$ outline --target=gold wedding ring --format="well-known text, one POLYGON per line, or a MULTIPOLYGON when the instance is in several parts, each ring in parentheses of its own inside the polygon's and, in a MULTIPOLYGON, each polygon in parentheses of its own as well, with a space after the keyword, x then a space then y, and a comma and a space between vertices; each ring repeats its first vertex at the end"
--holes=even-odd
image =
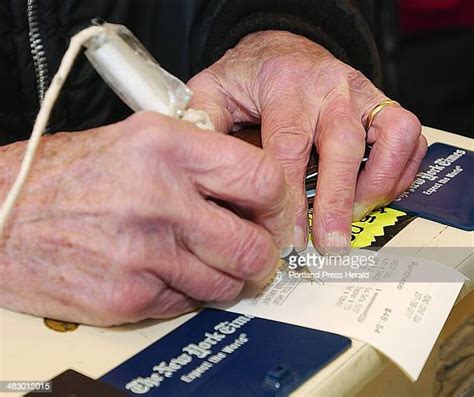
POLYGON ((367 132, 371 126, 376 115, 380 112, 386 107, 391 106, 400 106, 399 103, 393 100, 389 99, 382 101, 375 106, 368 115, 367 118, 365 128, 367 132))

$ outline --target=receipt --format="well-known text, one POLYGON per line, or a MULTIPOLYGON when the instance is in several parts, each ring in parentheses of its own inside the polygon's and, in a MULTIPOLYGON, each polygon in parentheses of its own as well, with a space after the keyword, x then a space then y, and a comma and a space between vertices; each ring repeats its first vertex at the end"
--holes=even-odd
POLYGON ((335 333, 358 339, 370 344, 379 350, 396 363, 413 381, 417 379, 466 279, 464 275, 451 268, 427 259, 401 256, 365 250, 353 250, 350 256, 329 258, 318 255, 312 247, 289 262, 286 271, 281 271, 265 286, 251 286, 247 288, 238 302, 227 306, 219 305, 213 306, 225 310, 335 333), (307 266, 312 273, 297 272, 298 261, 300 266, 307 266))

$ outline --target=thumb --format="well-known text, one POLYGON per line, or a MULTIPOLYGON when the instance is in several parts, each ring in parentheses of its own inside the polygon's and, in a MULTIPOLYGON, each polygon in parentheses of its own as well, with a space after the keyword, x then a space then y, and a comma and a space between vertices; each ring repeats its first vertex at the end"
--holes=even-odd
POLYGON ((306 172, 313 143, 313 129, 310 122, 300 116, 305 113, 300 106, 291 107, 287 104, 295 102, 282 97, 262 108, 262 138, 263 148, 269 153, 284 167, 287 179, 288 186, 296 207, 294 237, 293 244, 297 250, 306 249, 308 234, 307 204, 305 182, 306 172))
POLYGON ((231 131, 233 126, 232 116, 227 108, 227 98, 216 78, 210 73, 203 71, 191 79, 187 84, 193 93, 193 95, 189 107, 195 110, 201 110, 206 112, 209 116, 215 127, 215 131, 227 133, 231 131))

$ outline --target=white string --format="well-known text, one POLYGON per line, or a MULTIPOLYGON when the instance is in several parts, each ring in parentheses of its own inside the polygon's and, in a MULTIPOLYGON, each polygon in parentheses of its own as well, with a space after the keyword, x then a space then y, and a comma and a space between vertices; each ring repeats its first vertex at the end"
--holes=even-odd
MULTIPOLYGON (((83 45, 104 31, 104 28, 100 26, 93 26, 83 30, 71 38, 70 44, 62 60, 58 71, 54 77, 50 86, 46 92, 44 99, 36 119, 32 133, 28 142, 24 157, 18 174, 16 179, 7 195, 5 200, 0 210, 0 238, 1 240, 8 219, 29 175, 41 138, 49 120, 51 112, 62 88, 83 45)), ((183 119, 192 123, 203 129, 213 130, 214 126, 207 113, 201 110, 187 109, 183 115, 183 119)))
POLYGON ((10 190, 0 210, 0 237, 1 239, 7 221, 29 175, 40 140, 47 125, 53 107, 57 99, 61 89, 83 45, 92 38, 103 32, 103 27, 97 26, 92 26, 81 31, 72 38, 69 46, 62 60, 58 71, 54 77, 50 86, 47 91, 35 122, 33 130, 29 140, 27 146, 20 170, 15 181, 10 190))

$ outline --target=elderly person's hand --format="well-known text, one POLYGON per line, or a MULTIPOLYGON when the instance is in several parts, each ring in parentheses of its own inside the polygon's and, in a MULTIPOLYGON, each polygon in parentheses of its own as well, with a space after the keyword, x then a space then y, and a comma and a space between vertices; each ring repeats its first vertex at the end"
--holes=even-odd
POLYGON ((368 114, 377 104, 386 99, 385 95, 360 73, 337 59, 322 47, 303 37, 282 31, 267 31, 249 35, 213 65, 194 77, 189 84, 195 94, 192 107, 208 111, 219 131, 228 132, 238 123, 261 123, 263 148, 285 167, 289 186, 296 203, 296 224, 294 240, 296 247, 306 246, 307 231, 307 206, 305 192, 305 174, 312 145, 316 146, 319 156, 319 175, 314 210, 313 240, 317 248, 324 253, 344 252, 350 245, 350 221, 359 219, 373 209, 387 204, 408 187, 414 178, 427 146, 419 121, 413 114, 401 107, 387 107, 377 115, 369 131, 364 128, 368 114), (366 143, 374 145, 363 171, 358 174, 366 143))
MULTIPOLYGON (((189 123, 150 113, 136 114, 121 123, 80 133, 54 135, 44 139, 31 175, 8 223, 0 252, 0 306, 41 316, 100 325, 108 325, 176 315, 191 309, 200 301, 228 301, 238 295, 245 281, 265 278, 275 268, 281 247, 288 246, 291 237, 294 211, 282 167, 263 151, 232 137, 200 130, 189 123)), ((17 173, 26 145, 22 142, 0 148, 0 168, 2 172, 0 195, 3 199, 17 173)))

